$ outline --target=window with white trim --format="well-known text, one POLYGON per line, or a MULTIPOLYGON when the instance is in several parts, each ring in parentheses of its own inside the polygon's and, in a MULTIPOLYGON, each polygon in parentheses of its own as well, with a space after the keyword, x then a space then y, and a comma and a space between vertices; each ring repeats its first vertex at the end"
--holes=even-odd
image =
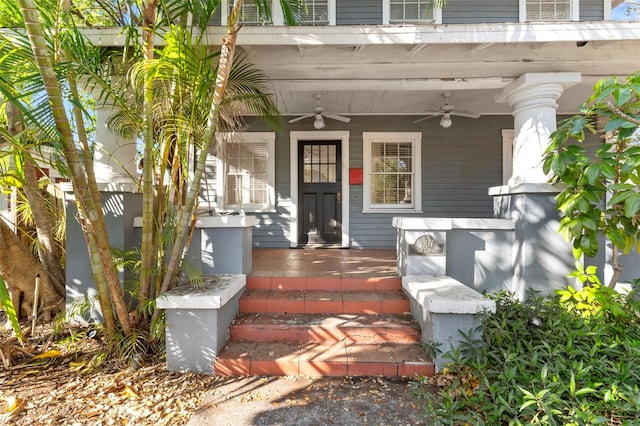
POLYGON ((275 133, 269 132, 250 132, 226 134, 222 136, 224 141, 221 145, 217 168, 217 207, 226 211, 242 210, 247 211, 272 211, 275 207, 275 133))
MULTIPOLYGON (((267 20, 264 14, 260 15, 258 7, 255 2, 244 2, 240 7, 240 12, 239 23, 246 25, 260 26, 261 25, 271 25, 274 23, 269 20, 267 20)), ((226 25, 227 20, 229 15, 233 9, 234 4, 234 0, 223 0, 221 5, 223 10, 222 17, 222 25, 226 25)))
POLYGON ((417 24, 438 22, 438 16, 441 15, 441 10, 434 7, 432 0, 383 0, 383 24, 417 24))
POLYGON ((306 0, 305 4, 303 4, 303 9, 300 14, 299 21, 299 25, 329 25, 330 21, 330 9, 329 0, 306 0))
POLYGON ((521 21, 565 21, 573 20, 575 21, 579 19, 578 12, 579 0, 520 0, 521 15, 524 13, 524 18, 521 16, 521 21))
POLYGON ((421 208, 421 190, 420 151, 422 136, 421 132, 363 132, 363 212, 399 212, 408 211, 419 212, 421 208))

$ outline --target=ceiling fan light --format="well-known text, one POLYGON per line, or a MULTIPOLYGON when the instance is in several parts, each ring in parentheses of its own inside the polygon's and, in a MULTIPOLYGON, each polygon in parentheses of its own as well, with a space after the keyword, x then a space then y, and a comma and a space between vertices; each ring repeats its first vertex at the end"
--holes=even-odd
POLYGON ((325 127, 325 123, 323 118, 321 114, 316 114, 314 122, 314 128, 319 130, 324 128, 325 127))
POLYGON ((440 122, 440 126, 444 128, 448 128, 451 127, 452 123, 452 121, 449 113, 445 113, 442 118, 440 122))

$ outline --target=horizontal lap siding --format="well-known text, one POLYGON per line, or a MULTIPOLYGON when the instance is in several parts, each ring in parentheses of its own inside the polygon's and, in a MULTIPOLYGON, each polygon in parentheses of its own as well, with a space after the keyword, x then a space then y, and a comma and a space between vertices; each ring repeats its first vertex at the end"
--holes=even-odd
POLYGON ((336 25, 378 25, 382 24, 382 0, 377 1, 367 0, 336 0, 336 25))
POLYGON ((488 187, 501 185, 502 179, 501 129, 513 127, 513 118, 509 116, 487 116, 477 120, 454 117, 451 129, 443 129, 438 124, 438 120, 427 120, 417 124, 412 123, 417 117, 354 117, 351 122, 350 167, 362 167, 362 131, 421 131, 423 135, 422 146, 422 213, 412 213, 402 214, 362 213, 363 186, 359 185, 350 185, 350 234, 352 247, 395 247, 396 233, 391 224, 393 216, 472 217, 493 217, 493 200, 488 194, 488 187))
POLYGON ((443 24, 450 24, 490 23, 509 22, 519 22, 519 4, 518 0, 494 0, 488 1, 466 0, 450 0, 443 10, 443 24))
POLYGON ((604 20, 604 2, 601 0, 581 0, 579 6, 579 17, 580 21, 600 21, 604 20))
MULTIPOLYGON (((253 245, 256 247, 271 248, 284 247, 289 247, 290 215, 291 201, 290 194, 290 186, 289 135, 288 130, 276 132, 276 178, 275 182, 276 208, 276 213, 262 213, 256 214, 257 224, 253 232, 253 245)), ((268 128, 263 128, 262 131, 273 131, 268 128)))
MULTIPOLYGON (((427 120, 414 125, 415 116, 361 117, 355 116, 348 125, 327 119, 325 130, 350 130, 349 159, 349 168, 359 168, 363 166, 362 132, 422 132, 422 214, 408 213, 403 216, 462 217, 491 217, 493 210, 492 198, 487 194, 489 187, 501 185, 502 177, 501 128, 513 128, 513 118, 509 116, 486 116, 476 120, 454 117, 452 128, 446 129, 440 128, 437 119, 427 120)), ((253 234, 254 247, 289 247, 290 223, 288 216, 291 207, 290 188, 289 130, 306 131, 312 130, 311 121, 304 120, 292 125, 287 124, 284 131, 278 131, 276 139, 276 181, 277 213, 256 213, 258 223, 253 234)), ((395 246, 396 233, 392 225, 392 218, 404 214, 392 213, 362 213, 363 185, 349 185, 350 213, 349 229, 352 247, 377 248, 395 246)), ((254 125, 255 131, 270 131, 258 125, 254 125)))

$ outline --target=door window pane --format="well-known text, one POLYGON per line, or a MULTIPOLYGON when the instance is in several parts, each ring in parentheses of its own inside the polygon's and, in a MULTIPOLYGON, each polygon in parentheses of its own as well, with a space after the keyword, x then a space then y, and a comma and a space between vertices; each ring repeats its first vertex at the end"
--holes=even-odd
POLYGON ((337 158, 335 145, 327 145, 323 143, 305 144, 303 150, 303 175, 304 183, 337 183, 337 158))

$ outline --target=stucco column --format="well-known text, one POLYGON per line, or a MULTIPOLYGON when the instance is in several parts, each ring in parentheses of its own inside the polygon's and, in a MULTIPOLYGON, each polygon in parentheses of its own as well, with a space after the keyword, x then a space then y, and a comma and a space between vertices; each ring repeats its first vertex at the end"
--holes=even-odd
MULTIPOLYGON (((567 276, 574 268, 574 260, 570 244, 558 232, 560 215, 555 206, 555 197, 560 190, 550 184, 542 169, 543 154, 549 144, 551 134, 556 128, 556 117, 557 101, 565 89, 579 82, 581 78, 580 73, 526 73, 509 85, 496 96, 496 102, 508 102, 514 109, 513 173, 507 185, 489 189, 489 194, 494 197, 494 215, 499 218, 510 219, 514 224, 514 241, 510 257, 513 273, 510 291, 523 300, 530 288, 547 295, 556 289, 565 287, 570 281, 567 276)), ((510 256, 506 252, 504 261, 510 256)))
POLYGON ((549 180, 542 170, 542 157, 548 145, 551 133, 556 130, 556 118, 557 100, 566 88, 578 83, 581 79, 580 73, 528 73, 523 75, 500 92, 495 98, 498 103, 508 102, 513 108, 514 124, 513 160, 512 158, 513 172, 508 184, 515 185, 525 183, 545 183, 549 180))
POLYGON ((95 111, 96 115, 96 131, 94 155, 94 165, 98 186, 101 191, 116 192, 137 192, 137 179, 136 142, 135 138, 123 138, 107 128, 107 120, 117 111, 114 106, 96 101, 95 111))

